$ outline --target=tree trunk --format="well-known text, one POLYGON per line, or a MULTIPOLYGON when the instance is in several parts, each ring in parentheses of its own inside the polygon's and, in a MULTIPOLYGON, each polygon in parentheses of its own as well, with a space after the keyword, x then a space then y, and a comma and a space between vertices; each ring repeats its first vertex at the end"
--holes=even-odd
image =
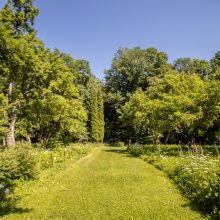
POLYGON ((14 82, 10 82, 9 85, 8 102, 9 106, 8 115, 8 126, 9 130, 7 140, 7 146, 10 147, 14 147, 15 145, 15 127, 17 115, 17 113, 20 107, 20 102, 17 102, 15 106, 13 104, 13 97, 12 99, 13 94, 13 90, 14 82))
POLYGON ((6 139, 7 138, 3 137, 2 142, 3 143, 3 147, 7 146, 6 145, 6 139))
POLYGON ((11 117, 9 119, 9 131, 7 139, 7 146, 10 147, 14 147, 15 145, 15 122, 16 122, 15 118, 11 117))
POLYGON ((31 139, 30 135, 27 135, 26 138, 26 140, 29 145, 31 145, 31 139))
POLYGON ((14 83, 12 82, 9 83, 8 101, 9 106, 8 113, 8 126, 9 130, 7 138, 7 146, 9 147, 13 147, 15 144, 15 134, 14 136, 15 128, 15 120, 13 116, 13 110, 12 101, 13 89, 14 83))
POLYGON ((170 133, 167 134, 169 135, 167 135, 165 140, 165 144, 167 144, 170 136, 170 133))

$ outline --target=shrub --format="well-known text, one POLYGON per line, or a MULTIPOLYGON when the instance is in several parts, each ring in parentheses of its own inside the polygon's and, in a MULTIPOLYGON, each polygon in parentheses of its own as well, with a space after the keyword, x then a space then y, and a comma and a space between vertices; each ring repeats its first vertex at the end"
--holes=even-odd
POLYGON ((38 173, 37 166, 36 153, 28 145, 24 144, 19 144, 19 145, 12 149, 6 149, 2 152, 0 154, 0 202, 4 201, 6 197, 6 195, 10 192, 12 192, 15 185, 15 180, 21 179, 26 180, 32 179, 36 178, 38 173))

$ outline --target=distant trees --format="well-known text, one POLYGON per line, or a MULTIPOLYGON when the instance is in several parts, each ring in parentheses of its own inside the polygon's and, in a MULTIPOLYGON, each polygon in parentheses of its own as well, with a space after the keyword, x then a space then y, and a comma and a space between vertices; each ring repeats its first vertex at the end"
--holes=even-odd
POLYGON ((162 52, 158 52, 155 48, 151 48, 144 50, 137 48, 133 49, 120 49, 113 59, 112 68, 106 72, 106 100, 105 104, 106 118, 106 140, 113 140, 118 138, 125 141, 132 140, 130 141, 143 143, 150 142, 169 142, 171 143, 186 142, 193 138, 200 142, 206 142, 213 143, 217 138, 220 129, 219 125, 220 107, 220 82, 218 77, 220 64, 218 51, 210 62, 203 60, 185 58, 181 58, 175 61, 173 65, 167 63, 167 55, 162 52), (115 135, 112 131, 118 131, 115 135))
POLYGON ((14 147, 16 139, 48 145, 54 140, 65 141, 74 141, 86 139, 97 142, 117 140, 139 142, 184 142, 191 138, 195 138, 199 142, 212 142, 220 140, 220 97, 220 52, 216 53, 210 61, 186 58, 179 58, 172 64, 168 63, 168 55, 154 48, 143 49, 139 48, 120 48, 114 56, 110 70, 105 71, 105 82, 104 86, 92 73, 88 61, 75 59, 57 49, 53 51, 46 48, 41 40, 36 37, 34 27, 34 19, 39 10, 33 5, 33 0, 8 0, 5 6, 0 12, 0 106, 0 135, 3 145, 7 144, 8 147, 14 147))
POLYGON ((128 101, 130 97, 137 89, 141 89, 145 90, 149 86, 149 82, 151 78, 156 76, 161 77, 169 70, 171 69, 171 65, 167 63, 168 57, 164 52, 160 52, 155 48, 142 49, 138 48, 130 49, 125 48, 125 49, 120 48, 114 56, 111 68, 105 72, 105 77, 106 81, 105 88, 106 93, 105 110, 105 115, 106 127, 105 138, 114 140, 119 139, 124 140, 131 137, 128 133, 133 133, 133 129, 132 126, 129 130, 124 130, 122 123, 120 119, 122 106, 128 101))
POLYGON ((189 58, 180 58, 176 60, 175 60, 173 65, 175 69, 179 72, 187 72, 199 74, 202 78, 208 78, 211 72, 211 67, 209 62, 205 60, 194 59, 192 60, 189 58))
POLYGON ((161 140, 168 141, 169 137, 175 134, 183 141, 189 140, 193 137, 199 139, 200 136, 203 136, 203 132, 207 130, 219 116, 219 107, 220 100, 218 96, 219 88, 207 81, 203 81, 199 76, 195 74, 177 73, 174 71, 168 73, 162 78, 153 78, 147 91, 145 92, 141 91, 137 91, 124 106, 122 117, 124 125, 132 125, 135 129, 136 141, 143 142, 150 140, 155 143, 161 140))

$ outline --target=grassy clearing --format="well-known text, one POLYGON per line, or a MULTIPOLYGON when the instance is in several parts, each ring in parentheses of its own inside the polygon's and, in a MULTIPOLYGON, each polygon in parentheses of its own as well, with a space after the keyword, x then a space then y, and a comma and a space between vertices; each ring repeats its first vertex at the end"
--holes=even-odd
POLYGON ((159 220, 174 219, 203 219, 198 213, 191 210, 188 206, 188 201, 182 197, 170 180, 161 172, 152 166, 137 158, 130 157, 124 150, 118 148, 102 147, 95 150, 92 155, 75 163, 73 163, 61 172, 56 173, 53 171, 45 170, 39 181, 26 184, 16 193, 24 196, 17 206, 18 210, 11 214, 3 217, 2 219, 17 220, 22 219, 72 219, 87 220, 110 219, 155 219, 159 220))

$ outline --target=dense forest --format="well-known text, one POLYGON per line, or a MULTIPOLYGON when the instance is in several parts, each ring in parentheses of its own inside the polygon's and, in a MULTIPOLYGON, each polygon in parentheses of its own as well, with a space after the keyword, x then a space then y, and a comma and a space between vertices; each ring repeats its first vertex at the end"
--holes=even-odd
POLYGON ((52 50, 45 47, 44 43, 36 37, 36 31, 33 26, 35 18, 38 14, 38 9, 34 7, 32 0, 25 1, 9 0, 0 12, 0 101, 1 105, 0 114, 0 136, 3 146, 15 146, 15 141, 21 141, 25 140, 30 143, 37 143, 48 147, 52 145, 54 141, 60 141, 64 143, 87 140, 94 142, 113 142, 122 141, 128 143, 185 143, 189 141, 194 141, 198 143, 211 144, 220 140, 220 51, 216 53, 210 61, 186 58, 178 58, 172 64, 168 62, 168 55, 153 48, 142 49, 138 48, 120 48, 113 57, 111 68, 105 71, 105 82, 103 83, 92 74, 88 61, 76 59, 56 49, 52 50))

